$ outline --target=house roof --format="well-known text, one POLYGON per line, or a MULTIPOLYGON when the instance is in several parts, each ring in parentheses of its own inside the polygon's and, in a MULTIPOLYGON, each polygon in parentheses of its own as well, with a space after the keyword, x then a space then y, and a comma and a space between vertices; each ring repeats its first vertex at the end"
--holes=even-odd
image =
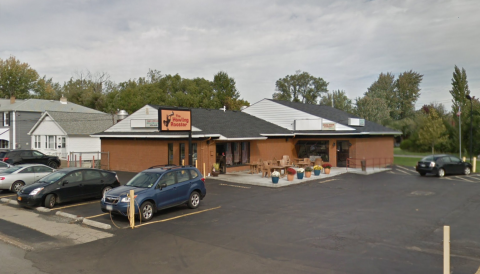
POLYGON ((45 112, 39 120, 30 131, 29 134, 32 134, 35 130, 45 118, 47 115, 51 117, 56 124, 64 130, 67 135, 72 136, 88 136, 95 133, 104 131, 110 127, 114 124, 112 117, 112 115, 103 113, 86 113, 64 112, 59 112, 49 111, 45 112))
POLYGON ((10 104, 10 99, 0 99, 0 112, 5 111, 20 111, 33 112, 56 111, 66 112, 87 113, 103 113, 103 112, 93 109, 76 104, 71 102, 68 102, 65 104, 57 100, 30 99, 26 99, 24 100, 20 99, 16 99, 14 104, 10 104))
MULTIPOLYGON (((279 100, 265 99, 291 108, 299 110, 312 115, 330 120, 345 125, 354 129, 355 130, 343 131, 340 133, 345 134, 402 134, 399 131, 385 127, 379 124, 366 120, 364 126, 356 126, 348 125, 348 118, 360 118, 360 117, 338 109, 329 106, 299 103, 279 100)), ((296 134, 320 134, 324 133, 329 135, 338 134, 338 131, 322 130, 310 130, 308 131, 292 131, 296 134)))
MULTIPOLYGON (((192 113, 192 125, 200 131, 192 131, 192 138, 213 137, 217 137, 220 139, 266 139, 266 136, 289 136, 293 135, 290 131, 286 129, 243 112, 237 111, 227 111, 211 109, 191 109, 192 113)), ((188 133, 182 132, 132 132, 110 132, 95 133, 94 135, 108 136, 129 137, 142 136, 146 138, 150 137, 155 138, 167 137, 174 138, 181 138, 188 137, 188 133)), ((153 108, 158 109, 162 106, 154 105, 148 105, 153 108)))

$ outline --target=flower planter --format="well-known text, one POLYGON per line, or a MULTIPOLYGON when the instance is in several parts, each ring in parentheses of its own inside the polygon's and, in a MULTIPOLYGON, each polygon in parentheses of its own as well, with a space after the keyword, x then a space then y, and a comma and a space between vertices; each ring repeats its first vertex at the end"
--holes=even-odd
POLYGON ((303 179, 304 175, 304 173, 297 173, 297 179, 303 179))
POLYGON ((277 184, 279 181, 279 177, 272 177, 272 182, 273 184, 277 184))
POLYGON ((293 181, 294 179, 294 174, 287 174, 287 180, 289 181, 293 181))
POLYGON ((314 170, 314 174, 315 176, 319 176, 321 171, 322 170, 314 170))
POLYGON ((326 174, 330 174, 330 168, 326 168, 324 169, 325 173, 326 174))
POLYGON ((217 172, 213 171, 211 173, 212 177, 219 177, 217 176, 221 173, 219 172, 217 172))
POLYGON ((307 171, 306 170, 305 175, 306 178, 310 178, 312 173, 313 172, 307 171))

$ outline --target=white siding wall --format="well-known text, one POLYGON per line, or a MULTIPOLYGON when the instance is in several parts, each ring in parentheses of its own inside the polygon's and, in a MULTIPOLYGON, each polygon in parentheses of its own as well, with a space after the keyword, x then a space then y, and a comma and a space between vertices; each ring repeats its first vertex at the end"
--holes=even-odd
POLYGON ((62 150, 57 146, 61 144, 61 140, 59 140, 59 137, 66 137, 66 135, 62 128, 57 125, 52 118, 47 115, 32 133, 30 137, 31 142, 30 143, 30 148, 35 149, 45 154, 50 155, 54 155, 61 156, 60 154, 62 150), (57 145, 55 148, 46 148, 47 135, 50 136, 54 136, 57 143, 57 145), (35 136, 40 136, 40 148, 35 148, 35 136))
MULTIPOLYGON (((322 118, 323 123, 335 123, 334 121, 328 120, 321 117, 317 116, 292 108, 282 105, 266 99, 264 99, 245 109, 242 111, 256 117, 290 130, 294 130, 294 120, 299 119, 317 119, 322 118)), ((338 123, 336 123, 336 131, 349 130, 354 130, 354 129, 338 123)))
POLYGON ((31 135, 66 135, 64 131, 55 123, 53 119, 52 119, 47 115, 31 135))
POLYGON ((67 140, 67 155, 71 152, 94 152, 101 151, 101 142, 99 137, 69 137, 67 140))

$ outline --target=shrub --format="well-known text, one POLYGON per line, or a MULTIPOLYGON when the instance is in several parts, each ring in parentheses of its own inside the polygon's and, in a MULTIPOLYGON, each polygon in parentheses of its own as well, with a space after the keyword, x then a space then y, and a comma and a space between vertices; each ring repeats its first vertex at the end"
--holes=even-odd
POLYGON ((297 171, 297 173, 304 173, 305 170, 303 168, 299 168, 297 171))
POLYGON ((213 166, 213 170, 215 171, 219 171, 220 170, 219 167, 219 163, 214 163, 213 166))
POLYGON ((400 148, 403 150, 408 150, 412 149, 413 141, 409 139, 402 141, 400 145, 400 148))
POLYGON ((296 174, 296 170, 292 168, 288 168, 287 171, 288 174, 292 175, 296 174))
POLYGON ((322 170, 322 166, 316 165, 312 168, 315 170, 322 170))
POLYGON ((326 163, 321 166, 325 169, 330 169, 332 167, 331 164, 326 163))
POLYGON ((279 177, 280 176, 280 172, 276 171, 275 171, 271 173, 271 177, 279 177))
POLYGON ((309 166, 310 167, 306 167, 305 171, 308 172, 312 172, 313 170, 313 168, 309 166))

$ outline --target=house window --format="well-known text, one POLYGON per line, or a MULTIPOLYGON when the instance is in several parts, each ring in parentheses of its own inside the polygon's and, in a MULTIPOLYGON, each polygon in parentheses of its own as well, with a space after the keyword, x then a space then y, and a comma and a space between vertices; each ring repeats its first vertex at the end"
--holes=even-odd
POLYGON ((48 149, 56 149, 56 136, 48 136, 47 134, 45 142, 45 147, 48 149))
POLYGON ((9 148, 9 141, 5 140, 0 140, 0 148, 9 148))
POLYGON ((66 148, 66 137, 62 137, 61 140, 61 148, 66 148))
POLYGON ((10 126, 10 112, 6 112, 2 113, 4 114, 4 125, 2 126, 10 126))
POLYGON ((195 163, 197 159, 197 145, 198 144, 194 143, 192 145, 192 162, 194 163, 190 163, 188 164, 195 165, 195 163))
POLYGON ((41 136, 39 135, 34 135, 34 148, 39 149, 41 148, 41 136))

